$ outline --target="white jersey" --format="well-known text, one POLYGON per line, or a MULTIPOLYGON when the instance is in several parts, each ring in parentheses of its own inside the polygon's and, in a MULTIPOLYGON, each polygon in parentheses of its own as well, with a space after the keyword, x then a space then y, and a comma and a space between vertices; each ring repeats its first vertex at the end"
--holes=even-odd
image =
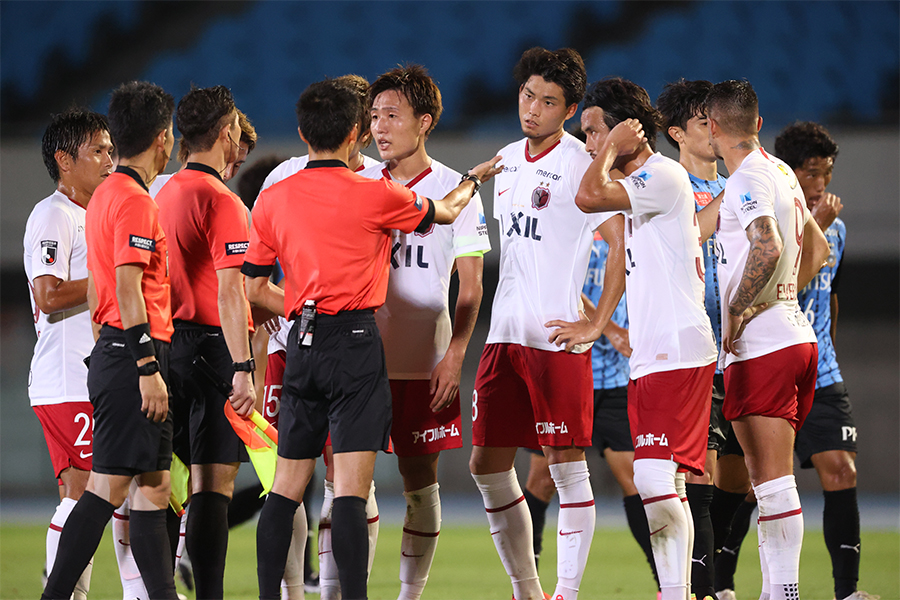
POLYGON ((739 286, 750 248, 745 229, 757 218, 767 216, 776 219, 783 242, 783 249, 771 279, 754 300, 753 304, 768 303, 768 307, 748 322, 744 331, 735 344, 738 355, 722 353, 719 360, 723 368, 732 363, 762 356, 793 345, 816 342, 816 335, 800 308, 797 298, 797 276, 805 224, 810 217, 803 192, 793 171, 782 161, 760 149, 750 153, 728 180, 720 211, 717 239, 718 271, 724 331, 729 315, 727 308, 739 286))
POLYGON ((34 299, 33 282, 38 276, 51 275, 65 282, 88 278, 87 249, 84 230, 86 210, 63 194, 57 191, 37 204, 28 219, 24 239, 24 265, 31 293, 31 300, 37 337, 28 382, 29 397, 32 406, 89 401, 87 386, 87 369, 82 360, 90 354, 94 344, 90 313, 86 302, 80 306, 48 315, 39 310, 34 299))
POLYGON ((710 321, 704 306, 705 281, 704 265, 692 186, 687 171, 675 161, 656 153, 631 175, 619 181, 627 192, 631 205, 630 214, 626 214, 625 235, 626 244, 627 304, 629 320, 629 341, 633 351, 629 362, 631 379, 635 380, 652 373, 705 366, 715 362, 717 352, 710 321))
POLYGON ((157 195, 162 188, 171 178, 175 174, 161 174, 156 177, 153 182, 148 188, 148 192, 151 197, 155 199, 157 195))
MULTIPOLYGON (((452 331, 448 296, 453 265, 457 257, 474 252, 484 253, 491 250, 481 197, 476 193, 453 224, 447 225, 432 224, 426 233, 404 233, 396 230, 392 232, 391 268, 385 304, 376 313, 376 320, 384 343, 388 374, 391 379, 430 379, 433 370, 443 358, 450 343, 452 331)), ((422 196, 439 200, 459 185, 461 174, 433 159, 431 166, 410 182, 398 181, 422 196)), ((392 179, 385 163, 360 172, 363 177, 392 179)))
MULTIPOLYGON (((581 302, 580 295, 585 279, 593 242, 593 231, 616 212, 588 214, 582 212, 574 202, 581 180, 592 160, 585 151, 584 144, 566 132, 559 142, 536 157, 528 154, 526 138, 509 145, 496 153, 503 156, 503 171, 494 177, 494 217, 499 221, 501 242, 500 277, 493 304, 487 343, 510 343, 548 351, 564 351, 548 341, 553 330, 543 325, 550 320, 578 321, 581 302)), ((576 352, 586 352, 592 345, 584 344, 576 348, 576 352)))

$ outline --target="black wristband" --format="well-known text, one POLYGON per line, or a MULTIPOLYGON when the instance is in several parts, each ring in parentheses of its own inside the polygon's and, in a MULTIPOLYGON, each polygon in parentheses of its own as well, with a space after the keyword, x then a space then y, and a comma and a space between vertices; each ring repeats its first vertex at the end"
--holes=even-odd
POLYGON ((160 366, 158 360, 154 360, 137 367, 137 369, 139 376, 149 376, 154 374, 160 372, 160 366))
POLYGON ((479 178, 475 175, 471 173, 466 173, 468 174, 463 175, 461 179, 460 183, 467 181, 471 181, 474 185, 473 195, 478 192, 481 186, 481 182, 479 178))
POLYGON ((128 347, 135 361, 151 356, 155 356, 155 348, 150 333, 150 328, 149 323, 143 323, 124 330, 124 336, 128 347))
POLYGON ((255 359, 251 357, 249 360, 240 363, 236 362, 233 363, 233 367, 236 372, 254 372, 256 367, 255 363, 255 359))

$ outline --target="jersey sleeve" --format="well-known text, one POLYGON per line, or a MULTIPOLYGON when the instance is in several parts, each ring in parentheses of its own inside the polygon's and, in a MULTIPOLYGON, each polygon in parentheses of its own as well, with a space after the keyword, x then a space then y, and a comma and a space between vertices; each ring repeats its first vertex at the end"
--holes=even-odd
POLYGON ((51 275, 63 281, 69 281, 69 270, 72 249, 75 241, 75 233, 73 229, 78 226, 61 210, 52 206, 33 222, 33 228, 24 242, 30 246, 32 280, 45 275, 51 275))
POLYGON ((487 253, 491 248, 481 195, 477 192, 451 226, 452 230, 454 256, 458 257, 462 255, 476 252, 487 253))
POLYGON ((424 197, 395 182, 382 179, 380 180, 372 180, 373 188, 379 190, 379 199, 380 213, 378 226, 383 229, 396 229, 406 233, 426 229, 434 220, 434 207, 430 199, 424 197), (373 186, 381 186, 380 189, 373 186))
MULTIPOLYGON (((739 172, 730 178, 726 187, 725 195, 723 201, 737 217, 742 227, 745 231, 751 223, 758 218, 765 217, 777 218, 774 205, 774 191, 771 184, 760 178, 739 172)), ((804 224, 809 211, 804 210, 804 224)))
POLYGON ((669 213, 674 208, 679 196, 678 192, 680 183, 671 169, 658 167, 656 168, 642 168, 618 181, 624 188, 628 195, 631 206, 632 214, 647 219, 655 216, 669 213))
POLYGON ((128 264, 136 264, 145 268, 149 265, 152 253, 156 251, 157 233, 160 229, 158 222, 159 208, 149 195, 134 195, 119 204, 114 224, 114 238, 113 243, 115 267, 128 264))
POLYGON ((240 200, 231 193, 220 193, 212 202, 209 215, 207 240, 209 244, 209 249, 215 270, 239 267, 243 264, 245 255, 249 245, 249 229, 246 208, 240 200))
POLYGON ((271 273, 277 257, 274 246, 270 221, 265 202, 266 193, 262 192, 259 197, 253 209, 251 222, 249 243, 243 259, 242 273, 250 277, 268 277, 271 273))

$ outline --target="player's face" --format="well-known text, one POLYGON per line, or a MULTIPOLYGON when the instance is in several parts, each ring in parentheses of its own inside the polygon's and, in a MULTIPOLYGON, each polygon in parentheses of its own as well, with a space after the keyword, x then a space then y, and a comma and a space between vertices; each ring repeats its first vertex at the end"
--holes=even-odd
POLYGON ((114 150, 109 133, 105 131, 96 131, 82 144, 78 147, 77 154, 70 175, 75 186, 79 187, 90 195, 112 171, 113 167, 112 155, 114 150))
POLYGON ((381 159, 388 161, 398 161, 413 154, 424 142, 430 116, 426 115, 416 116, 412 107, 404 95, 395 90, 388 90, 379 94, 374 100, 371 111, 370 129, 381 159))
POLYGON ((229 139, 228 150, 226 153, 226 163, 232 164, 238 160, 241 153, 241 146, 239 142, 241 133, 238 114, 236 113, 227 134, 229 139))
POLYGON ((170 123, 167 129, 164 145, 164 154, 162 164, 159 169, 160 173, 164 169, 170 158, 173 150, 174 149, 175 139, 173 131, 173 123, 170 123))
POLYGON ((541 76, 533 75, 520 87, 519 98, 519 114, 522 131, 526 138, 538 139, 548 137, 560 131, 565 121, 576 113, 577 105, 566 106, 564 91, 558 84, 546 81, 541 76))
POLYGON ((609 135, 610 131, 604 120, 604 112, 602 108, 598 107, 590 107, 582 111, 581 118, 581 127, 586 136, 585 149, 594 159, 609 135))
POLYGON ((802 166, 795 170, 795 173, 803 190, 808 208, 812 209, 815 204, 820 200, 831 180, 833 171, 833 157, 814 157, 806 160, 802 166))
POLYGON ((695 157, 707 160, 711 162, 716 160, 710 140, 708 117, 703 114, 699 114, 688 120, 683 131, 683 142, 681 145, 681 152, 685 152, 695 157))
POLYGON ((239 147, 240 149, 236 161, 228 163, 225 170, 222 175, 223 180, 226 182, 228 181, 237 175, 239 170, 246 160, 249 151, 249 147, 247 143, 241 140, 239 147))

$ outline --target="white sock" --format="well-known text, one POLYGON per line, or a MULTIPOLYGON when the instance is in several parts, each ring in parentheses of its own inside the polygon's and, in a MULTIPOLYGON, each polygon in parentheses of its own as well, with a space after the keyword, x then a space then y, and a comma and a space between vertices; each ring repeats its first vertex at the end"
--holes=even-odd
POLYGON ((574 600, 577 596, 592 541, 596 519, 596 510, 586 460, 548 465, 558 493, 560 505, 557 538, 558 557, 557 561, 558 581, 553 596, 554 600, 574 600))
POLYGON ((401 589, 397 600, 419 600, 426 584, 437 546, 441 522, 441 508, 438 482, 424 488, 409 492, 404 492, 407 508, 403 529, 401 544, 400 573, 401 589))
POLYGON ((651 534, 650 539, 660 584, 662 600, 683 600, 687 597, 689 582, 685 579, 692 550, 688 547, 689 531, 684 508, 677 492, 675 483, 677 466, 673 461, 660 459, 639 459, 634 461, 634 483, 643 501, 651 534))
POLYGON ((493 540, 503 565, 511 580, 515 600, 527 600, 542 599, 543 595, 535 564, 533 549, 533 531, 528 509, 514 468, 505 472, 482 475, 472 475, 482 495, 493 540))
POLYGON ((66 497, 61 500, 54 513, 47 531, 46 542, 46 552, 45 565, 48 577, 51 574, 56 558, 60 536, 66 521, 77 503, 74 499, 66 497))
POLYGON ((318 530, 318 551, 319 561, 320 595, 321 600, 341 600, 341 594, 339 578, 337 567, 333 557, 331 538, 331 516, 334 499, 334 489, 333 482, 325 480, 324 485, 324 495, 318 530))
POLYGON ((184 512, 181 517, 179 532, 179 538, 176 549, 175 564, 175 569, 177 570, 185 553, 186 543, 186 528, 188 515, 190 508, 190 504, 184 507, 184 512))
POLYGON ((308 527, 305 506, 302 501, 294 515, 292 539, 287 558, 282 583, 282 600, 304 600, 305 596, 304 583, 304 565, 305 551, 308 534, 308 527))
POLYGON ((120 579, 123 589, 123 599, 128 600, 148 600, 149 596, 142 579, 131 550, 129 528, 130 506, 130 499, 126 498, 122 506, 114 511, 112 521, 112 529, 116 559, 118 564, 120 579))
POLYGON ((684 510, 689 534, 688 537, 688 559, 686 563, 686 580, 688 587, 688 592, 690 592, 690 586, 692 579, 692 555, 695 536, 695 532, 692 514, 686 493, 686 485, 685 473, 676 472, 675 479, 675 486, 684 510))
POLYGON ((753 486, 759 508, 759 533, 769 575, 769 592, 772 600, 794 600, 798 599, 799 564, 804 528, 802 513, 794 476, 788 475, 753 486))
POLYGON ((759 553, 762 578, 761 592, 759 600, 770 600, 770 592, 769 573, 766 560, 764 543, 762 539, 762 532, 758 523, 758 538, 759 536, 758 553, 759 553))
POLYGON ((367 571, 367 578, 371 573, 376 550, 379 530, 379 521, 380 519, 375 494, 375 485, 373 480, 371 483, 366 505, 366 515, 368 526, 368 537, 369 547, 367 571))

